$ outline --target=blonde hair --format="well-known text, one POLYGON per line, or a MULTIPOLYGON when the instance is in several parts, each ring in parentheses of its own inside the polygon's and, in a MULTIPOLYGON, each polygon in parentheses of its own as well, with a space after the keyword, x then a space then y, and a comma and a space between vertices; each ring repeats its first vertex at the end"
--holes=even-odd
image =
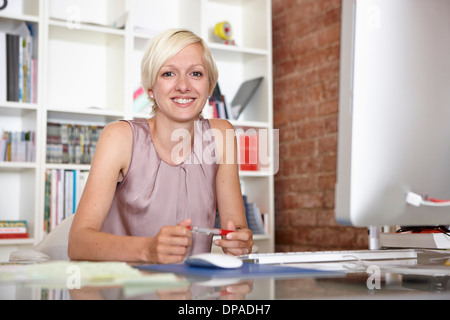
MULTIPOLYGON (((172 58, 184 48, 191 44, 199 44, 202 46, 204 53, 204 58, 207 66, 209 85, 209 96, 211 95, 215 87, 218 77, 218 69, 211 52, 204 40, 189 30, 183 29, 169 29, 156 37, 148 44, 143 57, 141 65, 141 79, 143 88, 147 93, 154 86, 159 71, 165 62, 172 58)), ((154 100, 149 97, 149 100, 154 103, 154 100)))

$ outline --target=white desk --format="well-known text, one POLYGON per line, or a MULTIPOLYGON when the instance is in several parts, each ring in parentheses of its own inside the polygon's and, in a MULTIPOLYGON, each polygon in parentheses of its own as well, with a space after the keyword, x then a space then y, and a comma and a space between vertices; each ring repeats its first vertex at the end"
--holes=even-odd
POLYGON ((338 275, 319 277, 307 277, 282 279, 270 278, 243 280, 225 280, 214 283, 210 281, 187 280, 177 287, 160 287, 156 290, 152 287, 142 285, 133 288, 116 284, 84 287, 80 289, 54 288, 43 283, 32 283, 16 281, 12 282, 0 282, 0 299, 141 299, 156 299, 160 300, 185 299, 197 300, 242 299, 254 300, 319 299, 403 299, 411 300, 418 299, 443 299, 450 300, 450 266, 445 266, 446 259, 432 252, 420 253, 417 262, 409 265, 379 264, 363 265, 350 268, 347 264, 347 272, 338 275), (439 269, 443 270, 440 275, 439 269))

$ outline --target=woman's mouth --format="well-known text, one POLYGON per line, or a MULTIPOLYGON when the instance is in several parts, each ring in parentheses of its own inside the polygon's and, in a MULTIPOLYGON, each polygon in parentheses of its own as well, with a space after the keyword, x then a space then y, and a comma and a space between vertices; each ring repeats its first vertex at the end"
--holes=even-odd
POLYGON ((176 103, 182 105, 186 105, 194 101, 194 99, 192 98, 173 98, 175 99, 171 99, 176 103))

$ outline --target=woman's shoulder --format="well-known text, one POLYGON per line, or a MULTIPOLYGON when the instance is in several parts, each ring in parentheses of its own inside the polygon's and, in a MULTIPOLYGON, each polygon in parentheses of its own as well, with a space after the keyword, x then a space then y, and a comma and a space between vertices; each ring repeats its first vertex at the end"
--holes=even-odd
POLYGON ((209 119, 209 122, 212 129, 216 129, 222 131, 220 132, 225 133, 227 129, 228 130, 233 130, 234 132, 234 127, 228 120, 222 119, 209 119))
POLYGON ((127 122, 123 121, 116 121, 108 124, 104 127, 101 133, 99 140, 99 144, 108 146, 108 148, 125 148, 131 145, 132 137, 133 133, 131 127, 127 122))
POLYGON ((126 121, 115 121, 108 124, 103 128, 102 133, 103 136, 115 138, 122 136, 126 136, 131 135, 132 131, 130 124, 126 121))

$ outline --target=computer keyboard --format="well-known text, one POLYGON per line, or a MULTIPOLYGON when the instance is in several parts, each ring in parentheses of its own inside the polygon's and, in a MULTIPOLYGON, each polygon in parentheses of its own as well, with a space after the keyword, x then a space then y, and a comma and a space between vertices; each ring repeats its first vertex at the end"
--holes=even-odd
POLYGON ((309 263, 328 262, 351 261, 381 260, 396 259, 413 259, 417 258, 417 251, 413 249, 391 249, 387 250, 360 250, 338 251, 290 252, 268 253, 255 253, 239 256, 245 262, 251 262, 259 264, 274 264, 297 263, 309 263))

